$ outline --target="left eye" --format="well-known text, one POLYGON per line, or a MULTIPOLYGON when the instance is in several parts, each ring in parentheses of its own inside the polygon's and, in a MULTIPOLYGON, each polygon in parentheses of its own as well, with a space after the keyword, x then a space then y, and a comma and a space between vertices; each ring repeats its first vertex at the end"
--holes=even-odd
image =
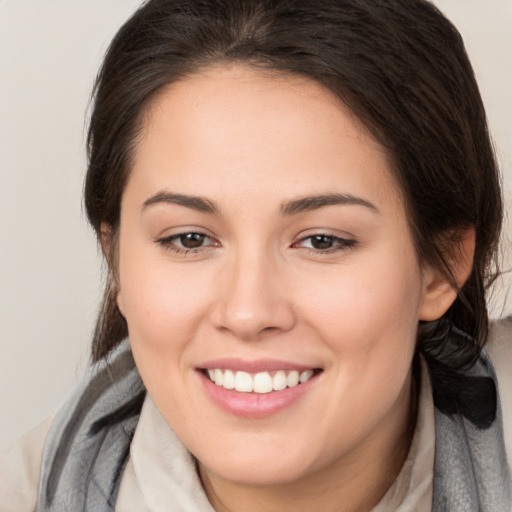
POLYGON ((318 251, 341 250, 349 247, 355 244, 355 240, 345 239, 331 235, 321 234, 316 234, 304 238, 294 245, 296 247, 302 247, 318 251))
POLYGON ((194 250, 214 244, 213 240, 210 237, 203 233, 195 232, 189 232, 185 233, 181 233, 159 240, 160 244, 176 250, 181 250, 185 251, 190 250, 194 250))
POLYGON ((195 249, 203 246, 205 241, 208 237, 206 235, 199 233, 187 233, 178 235, 174 241, 179 243, 183 247, 187 249, 195 249))

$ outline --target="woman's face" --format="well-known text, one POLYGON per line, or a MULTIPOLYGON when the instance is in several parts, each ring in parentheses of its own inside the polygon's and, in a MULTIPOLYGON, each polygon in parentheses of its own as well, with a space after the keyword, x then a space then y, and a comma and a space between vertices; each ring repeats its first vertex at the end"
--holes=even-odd
POLYGON ((204 471, 228 481, 254 484, 289 482, 381 452, 404 431, 409 403, 410 375, 417 326, 429 289, 417 261, 400 192, 392 176, 386 153, 344 106, 319 84, 304 78, 264 74, 242 66, 211 68, 169 86, 152 102, 137 143, 132 171, 122 199, 119 247, 119 306, 127 320, 134 357, 149 393, 170 426, 200 462, 204 471))

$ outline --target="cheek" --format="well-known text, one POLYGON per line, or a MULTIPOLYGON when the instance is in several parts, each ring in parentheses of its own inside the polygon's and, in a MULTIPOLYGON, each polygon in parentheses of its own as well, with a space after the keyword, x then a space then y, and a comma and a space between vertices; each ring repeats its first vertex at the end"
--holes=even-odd
POLYGON ((421 292, 421 277, 415 262, 401 259, 399 264, 396 258, 382 258, 367 258, 359 264, 345 267, 323 278, 319 276, 309 282, 302 292, 304 306, 316 329, 324 334, 336 350, 365 352, 390 349, 395 341, 400 344, 414 336, 416 332, 421 292), (386 344, 380 347, 381 342, 386 344))
POLYGON ((170 424, 179 424, 194 406, 194 400, 189 397, 185 403, 180 402, 181 398, 188 395, 183 389, 184 384, 190 376, 190 352, 188 348, 196 337, 201 318, 208 307, 204 299, 209 296, 201 275, 197 275, 169 265, 166 256, 155 258, 154 252, 139 248, 132 250, 125 250, 125 258, 121 260, 120 268, 121 296, 124 306, 124 312, 127 323, 132 350, 138 369, 151 396, 170 424))
POLYGON ((155 258, 154 249, 128 242, 122 249, 120 263, 120 291, 119 296, 127 323, 132 344, 141 344, 153 350, 164 350, 175 349, 177 345, 191 339, 198 324, 198 319, 207 308, 206 299, 210 296, 206 278, 199 272, 190 272, 178 265, 170 266, 164 253, 155 258))
POLYGON ((354 410, 364 418, 368 415, 376 418, 385 413, 400 392, 408 376, 415 347, 418 319, 418 312, 421 289, 421 277, 415 260, 412 256, 399 258, 396 253, 386 256, 386 252, 381 251, 376 257, 365 258, 361 265, 348 266, 325 282, 316 281, 318 287, 309 304, 309 315, 311 326, 321 337, 323 341, 332 350, 337 384, 332 386, 340 391, 339 400, 350 400, 354 410), (321 293, 328 285, 330 294, 321 293))
POLYGON ((402 397, 407 387, 415 346, 421 290, 421 277, 414 259, 381 258, 365 261, 365 265, 348 267, 324 281, 317 279, 309 283, 309 300, 304 296, 310 327, 330 349, 333 374, 331 409, 326 408, 323 413, 333 418, 332 438, 341 443, 343 436, 358 436, 357 432, 379 423, 402 397), (352 417, 353 425, 339 432, 338 425, 348 416, 352 417), (325 289, 331 290, 328 294, 323 293, 325 289))

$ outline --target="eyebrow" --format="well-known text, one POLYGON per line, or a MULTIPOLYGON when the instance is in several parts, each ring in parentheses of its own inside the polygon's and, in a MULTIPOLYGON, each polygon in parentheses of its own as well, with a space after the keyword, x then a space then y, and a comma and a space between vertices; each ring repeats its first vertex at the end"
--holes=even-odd
POLYGON ((156 194, 145 201, 142 206, 142 210, 152 205, 161 203, 174 204, 187 207, 203 213, 212 214, 219 214, 220 210, 216 203, 208 199, 198 196, 193 196, 162 191, 156 194))
POLYGON ((354 205, 366 207, 376 213, 380 213, 377 207, 373 204, 365 199, 354 196, 350 194, 327 194, 321 195, 308 196, 287 202, 281 206, 281 214, 284 216, 288 216, 315 210, 328 206, 335 205, 354 205))

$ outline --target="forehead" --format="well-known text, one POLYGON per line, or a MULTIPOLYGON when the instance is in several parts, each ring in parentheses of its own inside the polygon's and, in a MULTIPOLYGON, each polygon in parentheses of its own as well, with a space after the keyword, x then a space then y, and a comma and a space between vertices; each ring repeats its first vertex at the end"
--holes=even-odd
POLYGON ((134 163, 129 183, 136 182, 136 188, 148 194, 164 188, 187 193, 199 193, 221 197, 247 193, 247 199, 253 199, 259 193, 268 198, 277 194, 293 196, 308 193, 324 193, 338 187, 338 192, 363 195, 368 193, 401 203, 401 195, 392 175, 388 155, 351 111, 333 94, 317 82, 301 76, 257 70, 247 66, 234 65, 212 67, 167 86, 152 100, 143 117, 143 126, 135 148, 134 163))

